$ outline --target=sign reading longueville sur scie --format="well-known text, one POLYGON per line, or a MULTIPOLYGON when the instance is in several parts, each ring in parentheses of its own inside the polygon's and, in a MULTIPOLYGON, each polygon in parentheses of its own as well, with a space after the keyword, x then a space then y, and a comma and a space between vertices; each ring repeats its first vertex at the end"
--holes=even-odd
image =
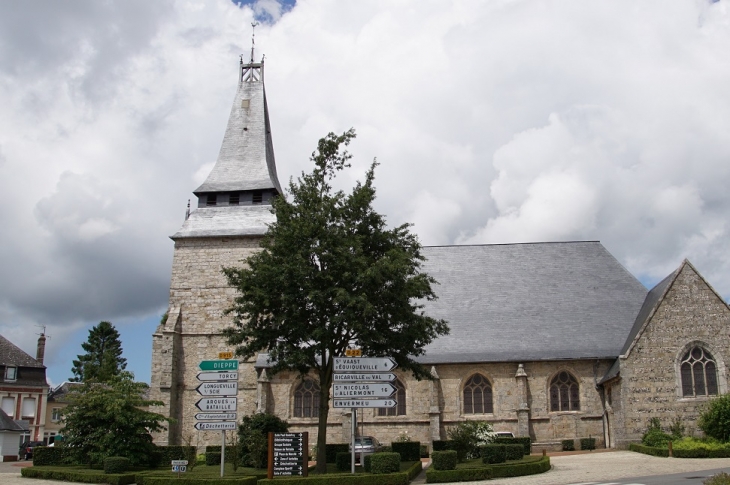
POLYGON ((308 433, 303 432, 299 433, 269 433, 269 477, 272 478, 278 476, 307 476, 308 466, 308 433))

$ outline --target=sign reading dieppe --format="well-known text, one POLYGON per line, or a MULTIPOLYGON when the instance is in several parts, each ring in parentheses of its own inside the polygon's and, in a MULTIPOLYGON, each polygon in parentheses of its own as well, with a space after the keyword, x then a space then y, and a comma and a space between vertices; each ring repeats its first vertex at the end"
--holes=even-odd
POLYGON ((239 364, 237 360, 211 360, 209 361, 201 361, 199 365, 200 370, 205 371, 228 371, 237 370, 239 364))

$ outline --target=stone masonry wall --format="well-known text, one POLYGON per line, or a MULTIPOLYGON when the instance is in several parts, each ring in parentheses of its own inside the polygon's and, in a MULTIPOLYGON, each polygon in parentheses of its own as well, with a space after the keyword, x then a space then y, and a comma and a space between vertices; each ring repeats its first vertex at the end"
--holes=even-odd
POLYGON ((624 423, 616 419, 616 446, 625 446, 630 442, 639 440, 646 429, 650 418, 658 417, 666 431, 676 417, 682 419, 688 433, 694 434, 698 433, 696 426, 701 406, 707 402, 707 397, 682 398, 677 363, 695 341, 711 352, 717 364, 719 393, 727 392, 728 365, 730 357, 730 312, 727 306, 689 264, 685 264, 655 313, 626 359, 621 360, 621 389, 619 407, 622 411, 624 423))

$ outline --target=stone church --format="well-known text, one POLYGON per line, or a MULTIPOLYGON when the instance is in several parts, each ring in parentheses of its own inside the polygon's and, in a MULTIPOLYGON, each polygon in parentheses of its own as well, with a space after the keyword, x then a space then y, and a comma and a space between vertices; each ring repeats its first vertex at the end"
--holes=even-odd
MULTIPOLYGON (((562 439, 596 437, 598 446, 621 447, 640 438, 651 417, 658 417, 666 428, 679 417, 689 432, 695 432, 699 408, 712 397, 726 392, 730 354, 730 307, 687 260, 649 291, 597 241, 517 244, 426 247, 424 270, 439 282, 435 289, 439 299, 426 305, 429 315, 447 320, 452 332, 429 345, 420 361, 429 368, 434 380, 417 381, 410 375, 396 371, 397 406, 391 409, 366 409, 358 415, 358 432, 387 443, 403 435, 425 443, 446 438, 449 427, 463 420, 490 421, 496 430, 531 437, 538 446, 559 447, 562 439)), ((151 398, 164 402, 164 411, 178 421, 154 438, 158 444, 220 444, 220 432, 198 432, 194 428, 198 362, 217 358, 218 352, 232 350, 220 333, 232 323, 224 313, 235 297, 220 268, 237 264, 256 251, 272 217, 271 198, 282 193, 277 175, 264 84, 264 62, 240 64, 238 86, 217 162, 205 182, 194 191, 198 206, 189 213, 181 229, 171 237, 175 241, 168 316, 153 334, 151 398)), ((316 377, 287 372, 271 375, 266 353, 239 364, 238 417, 258 412, 272 412, 290 423, 292 430, 310 431, 310 443, 316 442, 318 402, 316 377)), ((349 442, 351 416, 348 411, 330 409, 328 442, 349 442)))

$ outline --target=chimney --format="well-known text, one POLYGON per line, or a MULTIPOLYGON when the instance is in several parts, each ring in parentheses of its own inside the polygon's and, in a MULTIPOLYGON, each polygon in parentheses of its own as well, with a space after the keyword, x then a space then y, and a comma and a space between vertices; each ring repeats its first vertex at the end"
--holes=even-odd
POLYGON ((43 365, 46 338, 44 333, 41 333, 39 339, 38 338, 37 351, 36 360, 43 365))

